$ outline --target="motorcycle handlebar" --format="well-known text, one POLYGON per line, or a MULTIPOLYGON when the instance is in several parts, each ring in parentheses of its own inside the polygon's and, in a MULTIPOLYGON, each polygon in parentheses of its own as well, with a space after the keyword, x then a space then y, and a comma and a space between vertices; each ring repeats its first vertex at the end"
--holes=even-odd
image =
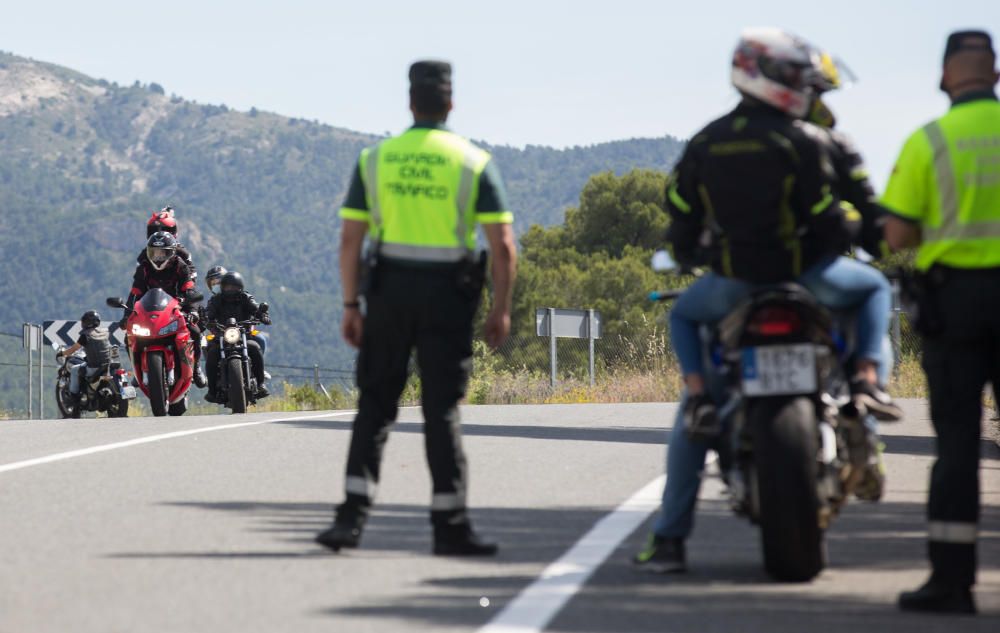
POLYGON ((670 301, 679 297, 684 291, 682 290, 668 290, 664 291, 654 291, 649 294, 648 297, 650 301, 659 302, 670 301))

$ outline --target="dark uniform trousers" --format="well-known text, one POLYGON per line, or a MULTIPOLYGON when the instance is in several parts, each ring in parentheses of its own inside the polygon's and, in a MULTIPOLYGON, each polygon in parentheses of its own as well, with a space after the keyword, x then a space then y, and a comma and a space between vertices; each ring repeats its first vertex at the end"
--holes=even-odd
POLYGON ((458 405, 465 394, 472 365, 472 324, 479 300, 459 291, 455 273, 450 270, 379 265, 377 288, 366 295, 366 312, 362 342, 357 364, 357 380, 360 393, 358 411, 354 423, 346 471, 346 500, 337 513, 367 513, 372 503, 380 476, 380 461, 390 428, 398 414, 398 402, 407 380, 410 358, 415 348, 420 378, 426 454, 433 482, 431 521, 436 526, 466 524, 466 459, 462 448, 458 405))
POLYGON ((976 561, 976 528, 979 518, 979 466, 981 445, 982 393, 987 382, 992 382, 995 393, 1000 382, 1000 269, 976 270, 935 269, 944 276, 936 285, 931 301, 943 328, 941 335, 925 337, 923 363, 929 384, 931 416, 937 437, 937 459, 932 470, 928 510, 929 554, 935 578, 950 584, 969 586, 975 583, 976 561))

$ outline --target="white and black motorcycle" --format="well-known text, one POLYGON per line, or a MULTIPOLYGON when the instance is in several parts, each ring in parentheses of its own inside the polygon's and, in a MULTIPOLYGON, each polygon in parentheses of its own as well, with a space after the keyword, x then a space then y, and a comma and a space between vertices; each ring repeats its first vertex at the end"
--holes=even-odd
POLYGON ((108 417, 113 418, 127 417, 130 401, 136 398, 136 389, 130 383, 129 374, 122 366, 119 359, 119 347, 114 345, 111 349, 111 360, 106 366, 102 367, 92 376, 87 377, 86 360, 82 349, 69 356, 64 355, 65 348, 60 348, 57 353, 57 359, 60 363, 58 368, 55 397, 62 418, 80 418, 83 411, 106 412, 108 417), (82 371, 79 397, 75 399, 70 391, 71 371, 82 371))

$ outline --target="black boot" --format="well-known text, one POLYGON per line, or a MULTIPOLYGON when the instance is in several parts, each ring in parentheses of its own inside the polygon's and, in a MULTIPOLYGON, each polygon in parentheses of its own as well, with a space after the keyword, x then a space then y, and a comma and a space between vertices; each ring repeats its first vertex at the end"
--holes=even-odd
POLYGON ((974 599, 970 588, 941 582, 932 578, 915 591, 901 593, 898 602, 899 608, 904 611, 932 612, 966 614, 976 614, 976 609, 974 599))
POLYGON ((207 383, 205 375, 201 367, 200 363, 196 362, 194 366, 193 377, 193 381, 198 388, 205 388, 207 383))
POLYGON ((463 523, 456 525, 434 525, 434 539, 433 554, 440 556, 493 556, 497 554, 499 548, 497 543, 485 540, 478 536, 472 529, 470 523, 463 523))
POLYGON ((358 548, 365 520, 365 514, 361 512, 341 506, 333 523, 328 529, 318 534, 315 538, 316 543, 336 552, 343 548, 358 548))

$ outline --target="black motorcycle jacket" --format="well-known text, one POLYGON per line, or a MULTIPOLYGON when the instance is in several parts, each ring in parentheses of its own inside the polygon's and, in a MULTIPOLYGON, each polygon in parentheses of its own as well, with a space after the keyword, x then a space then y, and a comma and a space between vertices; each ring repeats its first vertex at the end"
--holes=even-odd
POLYGON ((214 295, 209 301, 206 310, 206 317, 209 322, 224 323, 231 318, 239 322, 260 316, 260 306, 252 295, 242 290, 236 297, 228 300, 221 294, 214 295))
POLYGON ((175 297, 183 300, 187 294, 195 288, 195 282, 192 270, 180 257, 175 257, 169 265, 162 270, 157 270, 146 258, 141 258, 135 270, 129 302, 129 307, 151 288, 158 287, 175 297))
POLYGON ((879 203, 863 159, 851 140, 842 132, 828 129, 830 155, 836 177, 835 190, 852 224, 856 224, 858 228, 852 232, 853 242, 875 257, 879 257, 887 252, 887 246, 884 240, 883 229, 887 216, 887 210, 879 203))
POLYGON ((850 240, 849 228, 835 188, 836 175, 830 158, 830 134, 812 124, 796 120, 769 106, 747 100, 730 113, 709 124, 690 140, 667 185, 667 209, 672 221, 667 236, 677 260, 684 265, 710 264, 717 273, 755 283, 773 283, 792 280, 822 258, 847 250, 850 240))

